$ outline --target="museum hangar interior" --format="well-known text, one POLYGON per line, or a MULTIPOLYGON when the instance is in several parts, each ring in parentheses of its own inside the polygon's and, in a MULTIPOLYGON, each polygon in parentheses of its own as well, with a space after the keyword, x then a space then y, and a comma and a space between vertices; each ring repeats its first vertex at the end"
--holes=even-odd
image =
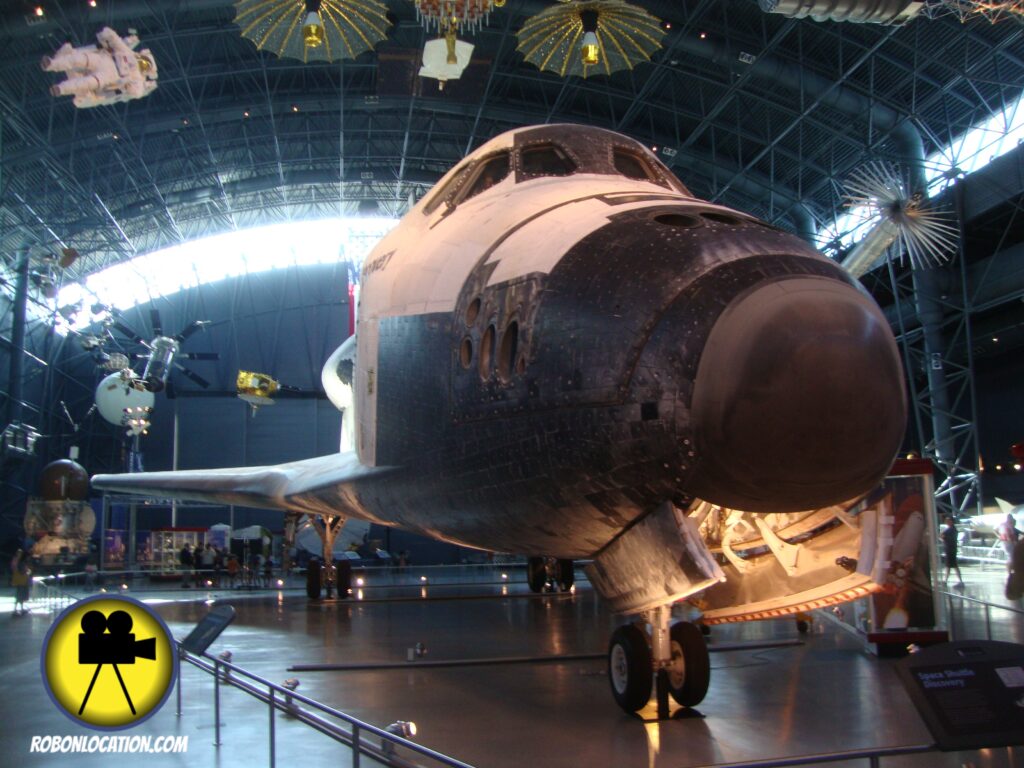
MULTIPOLYGON (((1006 606, 1004 559, 978 517, 1024 503, 1024 147, 1024 10, 1019 2, 819 0, 574 0, 565 4, 522 0, 258 2, 254 0, 10 0, 0 10, 0 381, 3 426, 0 536, 5 566, 17 548, 38 544, 40 577, 93 562, 153 598, 177 636, 221 593, 148 584, 137 569, 173 570, 179 545, 216 525, 261 531, 279 561, 292 549, 282 512, 239 504, 155 501, 86 491, 90 532, 60 538, 32 516, 46 494, 44 467, 71 456, 89 475, 272 465, 337 453, 344 418, 322 383, 321 368, 353 331, 369 253, 454 165, 495 137, 521 126, 575 124, 612 130, 642 144, 648 176, 670 170, 692 195, 797 237, 849 271, 888 321, 905 375, 906 426, 897 456, 929 462, 933 623, 957 637, 1021 641, 1024 616, 985 605, 1006 606), (949 513, 961 527, 966 602, 942 594, 936 526, 949 513), (138 40, 131 77, 113 69, 119 47, 96 37, 104 28, 138 40), (125 373, 138 380, 108 419, 102 383, 125 373), (584 51, 594 24, 598 51, 584 51)), ((485 553, 376 523, 363 532, 357 573, 367 572, 367 604, 307 600, 300 576, 238 599, 239 618, 220 641, 245 665, 276 682, 296 663, 405 663, 407 650, 423 642, 435 657, 582 657, 582 661, 454 671, 302 673, 303 692, 375 725, 416 718, 423 743, 472 764, 704 764, 933 743, 887 661, 864 655, 855 615, 824 608, 792 618, 714 626, 709 639, 716 673, 698 717, 629 719, 608 697, 604 652, 616 620, 577 568, 577 590, 534 593, 524 585, 533 551, 485 553)), ((38 686, 38 648, 60 601, 45 584, 4 663, 27 691, 38 686)), ((196 734, 191 749, 214 752, 204 723, 213 683, 184 668, 185 708, 177 722, 169 704, 146 728, 196 734)), ((1024 765, 1019 748, 886 757, 884 765, 1024 765)), ((265 728, 228 722, 236 758, 266 761, 265 728)), ((300 722, 280 724, 278 747, 332 760, 337 744, 310 744, 300 722)), ((38 689, 39 715, 0 708, 16 729, 69 728, 38 689)), ((775 434, 751 452, 771 454, 775 434)), ((267 711, 241 696, 232 705, 267 711)))

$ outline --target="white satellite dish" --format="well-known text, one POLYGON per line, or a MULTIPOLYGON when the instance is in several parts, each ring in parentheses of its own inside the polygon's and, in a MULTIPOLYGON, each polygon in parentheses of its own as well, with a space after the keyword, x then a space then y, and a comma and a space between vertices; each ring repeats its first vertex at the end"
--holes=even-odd
POLYGON ((116 426, 127 425, 132 418, 137 418, 134 414, 147 414, 152 410, 155 400, 154 393, 131 385, 131 379, 126 377, 119 371, 106 376, 97 387, 95 397, 97 408, 103 419, 116 426))
POLYGON ((441 88, 446 81, 458 79, 470 62, 474 46, 467 42, 455 39, 453 35, 448 38, 439 38, 428 41, 425 46, 422 59, 423 65, 419 72, 420 77, 428 77, 438 79, 441 88))

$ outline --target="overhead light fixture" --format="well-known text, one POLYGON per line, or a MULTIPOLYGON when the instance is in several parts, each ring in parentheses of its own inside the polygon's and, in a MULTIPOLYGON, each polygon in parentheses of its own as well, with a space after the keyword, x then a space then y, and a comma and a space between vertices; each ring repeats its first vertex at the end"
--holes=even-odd
POLYGON ((584 32, 582 40, 581 53, 582 60, 585 65, 595 65, 599 63, 600 57, 600 45, 596 34, 598 18, 598 12, 594 10, 588 9, 580 12, 580 18, 584 32))
POLYGON ((324 32, 323 23, 319 11, 319 3, 317 2, 314 7, 307 5, 309 10, 304 19, 302 30, 304 43, 305 47, 315 49, 320 47, 324 41, 324 32))

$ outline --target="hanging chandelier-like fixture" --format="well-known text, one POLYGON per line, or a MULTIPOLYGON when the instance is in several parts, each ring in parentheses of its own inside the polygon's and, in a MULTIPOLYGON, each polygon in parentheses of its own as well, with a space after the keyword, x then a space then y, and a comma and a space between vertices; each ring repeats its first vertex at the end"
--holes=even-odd
POLYGON ((540 68, 563 76, 576 75, 585 78, 594 74, 610 74, 621 69, 632 69, 637 63, 649 60, 652 54, 660 48, 664 33, 659 20, 641 8, 620 0, 569 0, 547 8, 526 21, 518 34, 518 49, 527 60, 540 68))
POLYGON ((387 18, 387 6, 377 0, 234 0, 237 11, 235 21, 241 29, 242 36, 253 41, 258 49, 271 52, 282 58, 292 58, 307 62, 355 58, 385 38, 391 23, 387 18))
POLYGON ((475 32, 485 23, 492 9, 504 6, 506 0, 413 0, 418 17, 428 30, 435 29, 442 33, 446 32, 448 25, 453 25, 457 32, 475 32))

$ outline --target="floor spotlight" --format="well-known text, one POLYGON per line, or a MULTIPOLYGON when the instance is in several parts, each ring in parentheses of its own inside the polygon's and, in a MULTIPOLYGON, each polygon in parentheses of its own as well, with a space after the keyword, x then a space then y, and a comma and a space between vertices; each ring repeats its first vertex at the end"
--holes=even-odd
MULTIPOLYGON (((417 727, 415 723, 410 721, 397 721, 384 728, 387 733, 406 739, 410 739, 416 736, 417 731, 417 727)), ((381 746, 384 753, 389 755, 394 753, 395 747, 394 742, 382 738, 381 746)))

